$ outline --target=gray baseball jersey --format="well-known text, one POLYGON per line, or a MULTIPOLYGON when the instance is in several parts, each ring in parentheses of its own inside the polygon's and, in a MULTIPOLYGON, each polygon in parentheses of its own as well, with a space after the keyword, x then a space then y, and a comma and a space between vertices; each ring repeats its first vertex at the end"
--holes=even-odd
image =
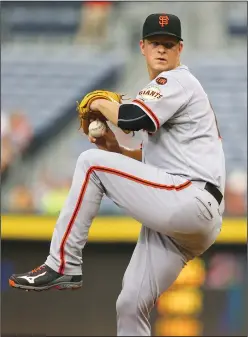
POLYGON ((90 227, 94 218, 97 214, 104 194, 130 215, 142 224, 141 232, 135 249, 123 279, 123 286, 117 301, 117 336, 150 336, 149 314, 157 299, 176 279, 187 261, 202 253, 215 242, 221 227, 223 210, 213 195, 204 189, 206 182, 211 182, 223 192, 225 180, 224 158, 221 141, 218 136, 215 118, 206 94, 199 83, 184 65, 174 70, 162 73, 140 92, 133 103, 138 105, 150 116, 154 123, 154 132, 150 134, 144 132, 143 151, 143 162, 115 153, 94 149, 82 153, 77 162, 70 191, 64 206, 58 218, 51 242, 50 253, 46 261, 47 265, 59 273, 70 275, 82 274, 82 250, 86 244, 90 227))
POLYGON ((192 181, 202 181, 209 182, 217 186, 223 193, 225 184, 225 162, 221 139, 217 125, 215 116, 207 95, 199 82, 190 72, 187 66, 182 65, 173 70, 162 73, 139 92, 133 103, 142 108, 150 117, 154 123, 155 132, 151 134, 144 133, 143 150, 143 162, 152 165, 163 168, 169 173, 181 176, 192 181))

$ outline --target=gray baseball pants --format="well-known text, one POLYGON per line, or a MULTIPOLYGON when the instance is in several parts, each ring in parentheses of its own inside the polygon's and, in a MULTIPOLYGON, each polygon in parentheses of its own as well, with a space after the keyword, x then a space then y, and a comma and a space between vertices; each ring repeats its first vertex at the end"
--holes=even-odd
POLYGON ((117 336, 151 336, 151 330, 149 320, 149 314, 157 299, 177 278, 187 261, 201 254, 213 244, 220 231, 222 220, 218 204, 214 197, 203 188, 203 184, 194 184, 181 177, 168 174, 162 169, 142 163, 119 154, 96 149, 91 149, 81 154, 78 159, 71 187, 66 201, 57 221, 51 242, 50 253, 45 263, 57 272, 70 275, 78 275, 82 273, 82 251, 87 241, 89 229, 93 219, 97 214, 104 193, 114 202, 136 220, 142 223, 142 229, 134 252, 123 279, 123 287, 117 301, 117 336))

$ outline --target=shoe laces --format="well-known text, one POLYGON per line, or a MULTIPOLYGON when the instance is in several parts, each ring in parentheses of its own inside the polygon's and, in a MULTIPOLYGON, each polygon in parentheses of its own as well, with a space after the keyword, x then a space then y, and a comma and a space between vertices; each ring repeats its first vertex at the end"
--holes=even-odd
POLYGON ((42 265, 38 267, 33 269, 31 272, 31 273, 35 273, 41 270, 46 266, 44 265, 42 265))

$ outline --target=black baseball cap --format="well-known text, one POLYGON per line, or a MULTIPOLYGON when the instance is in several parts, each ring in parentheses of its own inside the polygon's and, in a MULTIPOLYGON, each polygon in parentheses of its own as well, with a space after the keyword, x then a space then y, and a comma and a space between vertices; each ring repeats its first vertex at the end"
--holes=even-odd
POLYGON ((179 40, 184 41, 181 37, 181 24, 180 20, 176 15, 163 13, 156 13, 148 16, 145 21, 143 27, 143 39, 144 39, 151 36, 158 35, 165 35, 174 36, 178 38, 179 40))

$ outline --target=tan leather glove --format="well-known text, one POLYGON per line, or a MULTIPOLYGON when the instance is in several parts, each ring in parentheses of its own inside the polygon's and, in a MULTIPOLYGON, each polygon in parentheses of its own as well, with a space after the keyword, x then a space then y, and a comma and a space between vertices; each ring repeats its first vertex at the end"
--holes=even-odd
MULTIPOLYGON (((96 120, 94 119, 98 119, 102 121, 106 121, 106 118, 99 112, 95 112, 90 110, 90 106, 93 101, 97 99, 104 99, 121 104, 122 102, 122 95, 119 94, 114 92, 103 90, 96 90, 91 92, 84 96, 84 97, 80 103, 77 100, 77 109, 80 121, 80 128, 82 128, 85 134, 88 135, 88 129, 90 122, 91 119, 96 120)), ((128 133, 131 131, 126 130, 122 130, 126 133, 128 133)))

